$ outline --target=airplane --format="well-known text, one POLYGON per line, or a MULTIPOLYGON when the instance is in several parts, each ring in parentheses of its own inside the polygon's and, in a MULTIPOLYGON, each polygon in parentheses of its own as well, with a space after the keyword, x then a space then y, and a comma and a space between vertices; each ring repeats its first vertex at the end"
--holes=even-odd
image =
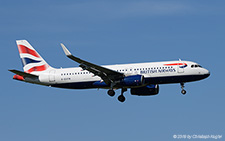
POLYGON ((159 84, 180 83, 181 87, 181 92, 184 96, 186 94, 186 90, 184 88, 184 84, 188 82, 196 81, 204 79, 210 76, 210 72, 195 62, 179 60, 175 61, 156 62, 142 63, 137 63, 100 66, 84 60, 77 57, 71 54, 69 50, 61 42, 61 46, 66 56, 79 64, 79 67, 69 68, 54 68, 49 65, 29 43, 25 40, 16 40, 21 60, 22 60, 23 68, 24 71, 14 70, 8 70, 14 73, 13 79, 35 84, 43 85, 45 86, 62 88, 73 89, 89 89, 93 88, 100 89, 108 89, 108 95, 112 97, 115 95, 115 89, 121 89, 121 94, 117 97, 120 102, 125 102, 124 92, 126 92, 129 88, 131 95, 144 96, 157 95, 159 92, 159 84))

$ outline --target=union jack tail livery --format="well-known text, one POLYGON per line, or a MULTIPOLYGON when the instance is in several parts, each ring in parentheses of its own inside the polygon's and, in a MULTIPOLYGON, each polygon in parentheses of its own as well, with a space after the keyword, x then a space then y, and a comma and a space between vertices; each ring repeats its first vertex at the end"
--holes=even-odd
POLYGON ((21 60, 22 60, 23 68, 24 72, 29 73, 33 73, 45 71, 50 68, 51 68, 46 62, 38 53, 26 40, 18 40, 16 41, 18 48, 19 52, 21 60))

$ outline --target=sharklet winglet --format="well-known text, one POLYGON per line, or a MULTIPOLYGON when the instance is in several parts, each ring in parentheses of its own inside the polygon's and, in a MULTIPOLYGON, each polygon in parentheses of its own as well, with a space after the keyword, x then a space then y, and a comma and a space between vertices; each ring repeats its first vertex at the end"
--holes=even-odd
POLYGON ((67 57, 68 56, 72 55, 69 51, 65 46, 65 45, 61 43, 62 44, 60 44, 63 49, 63 50, 67 57))

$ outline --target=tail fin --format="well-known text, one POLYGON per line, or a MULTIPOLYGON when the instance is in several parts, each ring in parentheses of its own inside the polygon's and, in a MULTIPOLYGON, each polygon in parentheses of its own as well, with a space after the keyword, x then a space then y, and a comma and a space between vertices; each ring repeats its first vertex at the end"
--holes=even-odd
POLYGON ((26 40, 18 40, 16 41, 18 48, 19 52, 21 60, 22 60, 23 68, 24 72, 28 73, 44 71, 50 68, 51 68, 46 62, 38 53, 26 40))

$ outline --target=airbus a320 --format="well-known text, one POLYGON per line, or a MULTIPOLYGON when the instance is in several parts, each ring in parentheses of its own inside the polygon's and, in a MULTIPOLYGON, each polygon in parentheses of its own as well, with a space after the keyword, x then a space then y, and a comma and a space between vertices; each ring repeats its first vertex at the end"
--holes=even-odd
POLYGON ((124 94, 129 88, 132 95, 144 96, 157 95, 159 92, 159 84, 180 83, 181 87, 181 92, 184 96, 186 94, 186 90, 184 90, 184 84, 188 82, 196 81, 201 80, 207 78, 210 74, 210 72, 195 62, 179 60, 175 61, 156 62, 142 63, 124 64, 114 65, 108 65, 102 66, 86 61, 75 56, 71 54, 69 50, 62 44, 61 45, 66 56, 79 64, 79 67, 69 68, 59 68, 59 69, 51 67, 38 53, 26 40, 18 40, 16 41, 23 66, 23 71, 15 70, 8 70, 14 73, 13 79, 36 84, 54 87, 72 89, 88 89, 92 88, 103 89, 108 89, 108 96, 115 96, 115 89, 121 89, 121 94, 117 97, 120 102, 125 102, 124 94))

